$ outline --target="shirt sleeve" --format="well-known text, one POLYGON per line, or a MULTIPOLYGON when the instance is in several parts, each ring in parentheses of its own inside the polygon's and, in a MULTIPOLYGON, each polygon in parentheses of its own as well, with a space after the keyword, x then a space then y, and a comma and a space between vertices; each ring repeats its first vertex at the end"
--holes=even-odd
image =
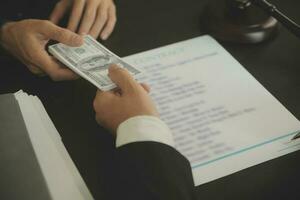
POLYGON ((116 147, 120 147, 127 144, 137 142, 142 142, 149 141, 162 143, 170 146, 174 147, 174 142, 172 134, 170 129, 169 128, 163 121, 156 117, 150 116, 139 116, 128 119, 119 126, 117 130, 116 147))

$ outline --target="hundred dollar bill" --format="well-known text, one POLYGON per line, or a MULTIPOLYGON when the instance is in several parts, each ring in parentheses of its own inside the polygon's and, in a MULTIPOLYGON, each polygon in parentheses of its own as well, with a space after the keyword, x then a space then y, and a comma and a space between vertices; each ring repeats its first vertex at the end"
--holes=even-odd
POLYGON ((93 84, 98 88, 103 91, 107 91, 115 88, 116 86, 111 80, 108 76, 108 69, 111 64, 115 64, 128 70, 132 74, 134 78, 138 78, 141 73, 141 71, 129 64, 124 61, 119 57, 110 51, 98 42, 91 36, 88 35, 84 37, 84 44, 79 47, 71 47, 60 43, 53 45, 49 47, 49 52, 61 62, 78 74, 93 84))

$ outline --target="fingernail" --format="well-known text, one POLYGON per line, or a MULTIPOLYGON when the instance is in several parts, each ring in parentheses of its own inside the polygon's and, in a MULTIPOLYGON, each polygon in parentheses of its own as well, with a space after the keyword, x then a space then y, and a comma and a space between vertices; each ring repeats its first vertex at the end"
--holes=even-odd
POLYGON ((110 67, 110 69, 114 70, 119 68, 119 66, 115 64, 112 64, 110 67))
POLYGON ((107 40, 108 36, 107 34, 103 34, 102 36, 101 34, 101 39, 103 40, 107 40))

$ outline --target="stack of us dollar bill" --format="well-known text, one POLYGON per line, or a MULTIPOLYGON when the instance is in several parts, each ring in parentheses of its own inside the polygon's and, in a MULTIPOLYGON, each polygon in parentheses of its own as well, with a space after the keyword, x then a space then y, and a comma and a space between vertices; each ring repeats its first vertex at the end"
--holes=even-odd
POLYGON ((84 44, 79 47, 70 47, 66 45, 60 43, 53 45, 49 47, 49 52, 60 61, 76 73, 87 80, 93 84, 98 88, 103 91, 107 91, 115 88, 116 86, 111 80, 108 76, 108 69, 111 64, 115 64, 128 70, 133 77, 136 78, 141 74, 140 70, 132 66, 124 61, 119 57, 110 51, 102 45, 91 36, 88 35, 84 37, 84 44))

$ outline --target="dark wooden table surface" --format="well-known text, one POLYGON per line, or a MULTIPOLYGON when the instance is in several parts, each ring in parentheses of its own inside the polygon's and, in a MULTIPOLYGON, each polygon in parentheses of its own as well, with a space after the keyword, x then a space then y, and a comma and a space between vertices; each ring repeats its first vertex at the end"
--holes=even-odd
MULTIPOLYGON (((58 130, 71 156, 95 198, 100 199, 106 199, 101 191, 105 188, 105 179, 113 176, 110 170, 110 157, 114 148, 114 140, 107 132, 95 123, 92 102, 96 89, 84 80, 69 82, 53 82, 46 77, 42 78, 36 77, 30 74, 25 67, 13 60, 6 58, 1 58, 0 69, 0 93, 14 92, 20 89, 40 97, 58 130)), ((118 23, 113 36, 103 44, 121 56, 125 56, 135 53, 199 36, 204 34, 199 24, 199 17, 204 4, 210 0, 134 0, 126 1, 118 0, 116 4, 118 9, 118 23)), ((299 119, 300 115, 300 78, 300 40, 281 27, 279 36, 272 40, 258 45, 238 45, 223 43, 221 44, 239 61, 277 98, 299 119)), ((207 199, 212 200, 217 199, 240 200, 249 199, 253 200, 278 199, 300 199, 300 151, 292 154, 267 162, 201 186, 197 187, 198 199, 207 199)), ((280 8, 295 20, 300 22, 300 0, 271 0, 280 8)))

